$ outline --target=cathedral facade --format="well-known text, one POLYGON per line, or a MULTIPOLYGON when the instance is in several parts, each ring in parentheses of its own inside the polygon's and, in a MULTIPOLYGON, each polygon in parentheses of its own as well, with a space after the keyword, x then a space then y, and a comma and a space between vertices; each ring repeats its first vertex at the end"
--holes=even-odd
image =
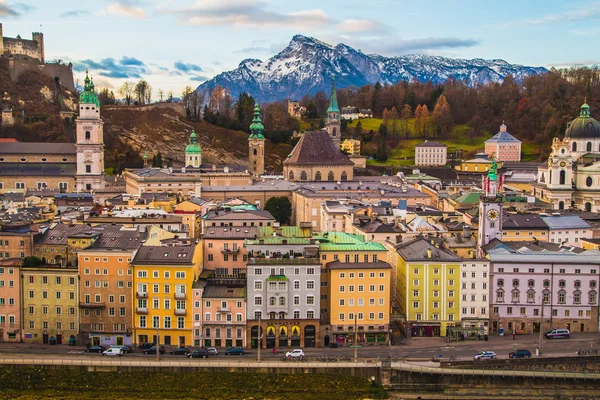
POLYGON ((589 105, 585 103, 581 106, 579 117, 568 123, 564 139, 554 138, 552 145, 552 151, 546 164, 538 169, 537 183, 532 184, 534 196, 551 204, 552 208, 557 210, 572 209, 600 212, 600 123, 591 117, 589 105))

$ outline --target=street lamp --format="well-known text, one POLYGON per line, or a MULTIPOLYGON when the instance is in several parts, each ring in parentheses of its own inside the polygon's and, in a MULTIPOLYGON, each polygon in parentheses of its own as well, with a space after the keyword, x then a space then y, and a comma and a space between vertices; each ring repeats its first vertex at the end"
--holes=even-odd
POLYGON ((257 361, 260 362, 261 360, 261 346, 262 348, 261 342, 262 338, 261 325, 261 321, 262 313, 259 314, 258 323, 258 334, 257 332, 258 338, 258 344, 257 361))
POLYGON ((160 347, 159 342, 160 344, 159 337, 159 322, 160 324, 159 320, 156 326, 156 361, 159 361, 159 357, 160 353, 159 351, 160 347))
POLYGON ((541 304, 540 321, 539 334, 538 343, 538 347, 536 352, 536 356, 538 356, 542 354, 543 334, 543 327, 544 321, 543 317, 544 313, 544 302, 543 293, 541 296, 541 304))
POLYGON ((354 317, 354 361, 355 363, 358 362, 358 356, 357 337, 357 314, 355 314, 354 317))

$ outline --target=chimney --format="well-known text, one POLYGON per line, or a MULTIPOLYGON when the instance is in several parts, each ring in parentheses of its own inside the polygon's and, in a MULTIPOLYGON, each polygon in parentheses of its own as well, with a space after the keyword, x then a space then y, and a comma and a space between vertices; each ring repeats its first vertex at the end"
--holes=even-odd
POLYGON ((398 234, 400 235, 396 235, 396 239, 395 243, 398 244, 402 242, 402 235, 398 234))
POLYGON ((467 239, 471 237, 471 233, 470 231, 471 227, 469 226, 463 226, 463 237, 467 239))
POLYGON ((456 233, 458 234, 455 234, 456 242, 458 243, 462 243, 463 241, 463 237, 460 233, 456 233))

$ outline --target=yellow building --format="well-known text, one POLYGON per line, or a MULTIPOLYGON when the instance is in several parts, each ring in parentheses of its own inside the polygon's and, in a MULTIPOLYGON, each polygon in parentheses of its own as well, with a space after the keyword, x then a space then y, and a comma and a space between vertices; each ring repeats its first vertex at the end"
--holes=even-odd
POLYGON ((581 246, 583 249, 588 250, 600 250, 600 239, 596 238, 581 238, 580 240, 581 246))
POLYGON ((71 336, 75 337, 78 333, 79 296, 78 291, 78 271, 76 267, 63 267, 56 265, 44 265, 42 266, 21 268, 23 301, 22 300, 23 314, 23 337, 25 343, 48 343, 49 339, 54 337, 58 344, 67 343, 71 336))
POLYGON ((535 240, 549 242, 549 227, 540 215, 536 214, 508 214, 504 212, 502 214, 501 228, 502 232, 502 241, 533 241, 535 240))
POLYGON ((351 139, 347 139, 341 142, 341 150, 349 155, 360 155, 361 148, 361 144, 360 140, 351 139))
POLYGON ((190 245, 158 246, 143 246, 137 253, 132 263, 133 267, 133 284, 134 296, 133 321, 134 339, 137 343, 150 342, 158 343, 162 345, 183 346, 192 344, 193 317, 192 286, 197 279, 201 271, 202 249, 201 245, 190 245))
POLYGON ((389 340, 391 267, 387 262, 387 250, 382 244, 374 242, 365 242, 364 236, 338 232, 328 232, 315 238, 320 242, 319 251, 323 268, 321 278, 321 333, 325 347, 332 342, 343 344, 352 344, 354 340, 354 333, 357 332, 357 342, 364 343, 388 344, 389 340))
POLYGON ((425 239, 417 239, 396 245, 396 250, 399 256, 396 277, 396 284, 399 295, 396 299, 400 314, 404 314, 406 318, 406 327, 407 333, 413 336, 446 336, 448 327, 452 327, 460 323, 460 276, 461 258, 449 251, 438 247, 425 239))
MULTIPOLYGON (((468 160, 462 161, 459 165, 455 166, 458 171, 470 173, 487 173, 491 166, 491 160, 487 159, 485 154, 480 155, 478 154, 475 159, 468 160)), ((501 168, 503 163, 499 161, 496 161, 498 168, 501 168)))

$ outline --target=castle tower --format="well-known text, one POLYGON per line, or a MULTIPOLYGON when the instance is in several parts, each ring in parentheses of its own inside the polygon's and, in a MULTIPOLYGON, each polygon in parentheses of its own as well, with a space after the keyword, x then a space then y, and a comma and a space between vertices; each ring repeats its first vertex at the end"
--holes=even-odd
POLYGON ((44 42, 44 37, 43 33, 39 32, 33 32, 32 35, 32 39, 37 42, 38 48, 38 57, 41 63, 43 64, 45 63, 44 42))
POLYGON ((325 124, 325 128, 329 134, 335 144, 337 149, 340 149, 341 143, 341 133, 340 116, 340 112, 338 107, 335 84, 334 76, 332 74, 332 87, 330 97, 330 103, 329 107, 327 111, 327 119, 325 124))
POLYGON ((185 153, 185 165, 186 167, 190 166, 194 168, 199 168, 202 163, 202 151, 201 147, 197 142, 197 137, 193 129, 190 135, 189 145, 186 146, 185 153))
POLYGON ((252 175, 257 176, 263 175, 265 170, 264 163, 264 127, 261 121, 260 107, 256 102, 254 110, 254 117, 250 129, 251 133, 249 137, 249 170, 252 175))
POLYGON ((86 77, 84 81, 84 89, 79 98, 79 116, 76 121, 76 145, 77 159, 76 192, 88 192, 94 190, 101 190, 105 188, 104 173, 104 153, 103 130, 103 122, 100 117, 100 103, 94 91, 94 85, 86 72, 86 77))
POLYGON ((478 247, 480 252, 480 256, 483 256, 481 248, 495 238, 501 240, 502 238, 502 197, 498 193, 498 188, 497 164, 492 157, 492 163, 484 182, 484 188, 485 192, 480 199, 479 214, 478 247))

